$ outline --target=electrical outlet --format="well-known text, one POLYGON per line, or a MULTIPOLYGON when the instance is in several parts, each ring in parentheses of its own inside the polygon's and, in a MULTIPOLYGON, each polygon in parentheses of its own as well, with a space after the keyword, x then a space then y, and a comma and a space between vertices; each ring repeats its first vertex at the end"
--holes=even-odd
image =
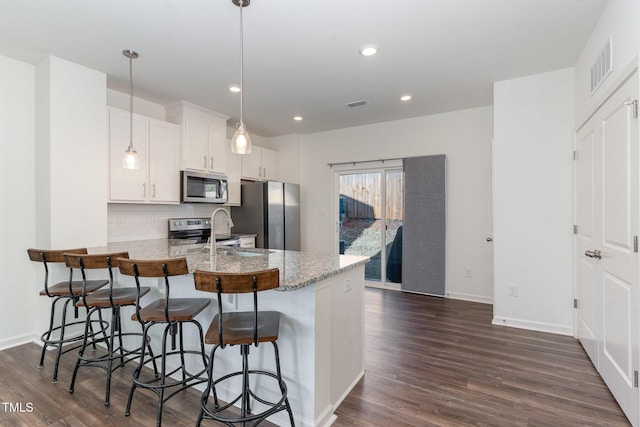
POLYGON ((518 297, 518 285, 514 284, 510 284, 508 288, 508 295, 511 297, 518 297))
POLYGON ((236 295, 232 294, 228 294, 228 303, 233 304, 234 302, 234 296, 236 295))
POLYGON ((348 279, 344 282, 344 292, 348 292, 352 290, 352 286, 351 281, 352 280, 348 279))
POLYGON ((472 270, 470 269, 466 269, 464 272, 465 279, 466 278, 472 278, 472 270))

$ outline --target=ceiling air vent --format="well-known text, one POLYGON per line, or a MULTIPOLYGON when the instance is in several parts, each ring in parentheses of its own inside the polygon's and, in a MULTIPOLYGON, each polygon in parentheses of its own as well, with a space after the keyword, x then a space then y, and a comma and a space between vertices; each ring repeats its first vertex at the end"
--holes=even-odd
POLYGON ((604 81, 612 72, 612 40, 610 36, 608 42, 599 54, 595 62, 591 68, 591 77, 590 81, 591 93, 592 95, 604 81))
POLYGON ((350 102, 345 104, 346 106, 352 108, 367 105, 368 103, 368 101, 364 100, 358 100, 360 101, 356 101, 350 102))

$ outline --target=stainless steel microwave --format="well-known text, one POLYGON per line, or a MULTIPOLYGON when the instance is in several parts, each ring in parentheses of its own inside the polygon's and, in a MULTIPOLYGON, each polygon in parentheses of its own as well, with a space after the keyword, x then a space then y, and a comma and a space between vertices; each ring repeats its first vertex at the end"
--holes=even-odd
POLYGON ((186 203, 216 203, 218 204, 227 203, 228 199, 227 188, 227 180, 226 176, 212 174, 187 171, 181 171, 181 202, 186 203))

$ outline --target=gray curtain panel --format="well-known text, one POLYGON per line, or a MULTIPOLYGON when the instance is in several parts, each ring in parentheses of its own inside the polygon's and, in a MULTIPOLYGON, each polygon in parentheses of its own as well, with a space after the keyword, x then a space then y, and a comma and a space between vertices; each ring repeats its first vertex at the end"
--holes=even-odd
POLYGON ((403 232, 402 291, 439 296, 444 296, 445 290, 445 216, 446 210, 445 199, 446 155, 431 156, 408 158, 404 159, 405 185, 405 214, 403 232))

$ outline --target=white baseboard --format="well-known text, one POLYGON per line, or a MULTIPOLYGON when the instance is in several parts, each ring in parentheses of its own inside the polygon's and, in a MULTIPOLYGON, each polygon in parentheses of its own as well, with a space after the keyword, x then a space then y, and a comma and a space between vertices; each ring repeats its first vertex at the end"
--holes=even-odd
POLYGON ((566 326, 541 322, 537 322, 511 318, 501 317, 494 317, 492 321, 492 325, 497 325, 518 328, 542 332, 552 333, 561 335, 572 336, 574 335, 573 327, 566 326))
POLYGON ((315 419, 314 423, 315 427, 330 427, 334 423, 337 418, 333 411, 333 407, 329 404, 322 413, 315 419))
POLYGON ((446 297, 449 298, 459 300, 489 304, 493 304, 493 297, 470 294, 454 292, 446 292, 446 297))
POLYGON ((334 412, 341 404, 348 395, 358 383, 364 376, 365 375, 365 371, 363 369, 352 383, 337 400, 334 404, 333 407, 334 412))
POLYGON ((21 345, 28 343, 34 342, 39 343, 40 341, 39 336, 33 333, 29 333, 18 336, 0 340, 0 351, 21 345))

